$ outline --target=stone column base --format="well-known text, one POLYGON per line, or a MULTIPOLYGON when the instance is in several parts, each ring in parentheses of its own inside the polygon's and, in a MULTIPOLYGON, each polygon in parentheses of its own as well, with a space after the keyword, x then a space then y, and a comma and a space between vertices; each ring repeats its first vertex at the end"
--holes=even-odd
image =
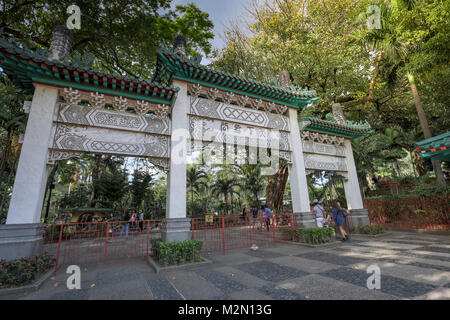
POLYGON ((161 237, 164 242, 180 242, 186 240, 191 240, 191 218, 165 218, 161 230, 161 237))
POLYGON ((348 211, 350 211, 350 215, 348 217, 353 228, 354 228, 354 232, 358 232, 359 227, 370 225, 370 222, 367 209, 361 208, 363 209, 353 209, 348 211))
POLYGON ((34 255, 42 253, 43 237, 43 225, 39 223, 33 224, 4 224, 0 225, 0 259, 11 260, 30 257, 34 255))
POLYGON ((296 216, 296 222, 298 227, 301 228, 314 228, 316 227, 316 223, 314 217, 314 215, 310 212, 298 212, 293 214, 297 215, 296 216))

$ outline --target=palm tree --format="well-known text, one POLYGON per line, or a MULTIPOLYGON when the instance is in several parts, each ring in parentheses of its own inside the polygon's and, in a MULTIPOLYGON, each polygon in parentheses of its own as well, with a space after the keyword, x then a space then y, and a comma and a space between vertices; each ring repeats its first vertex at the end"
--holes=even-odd
POLYGON ((264 188, 265 177, 261 176, 261 165, 246 165, 241 168, 241 172, 242 172, 244 176, 242 185, 243 189, 249 192, 251 196, 251 202, 253 206, 258 207, 259 203, 258 195, 264 188))
POLYGON ((195 166, 192 166, 188 168, 187 173, 187 188, 190 189, 191 197, 191 205, 193 205, 194 201, 194 191, 196 194, 199 190, 201 186, 207 187, 207 183, 206 182, 207 176, 205 172, 201 169, 199 169, 195 166))
POLYGON ((239 186, 239 184, 236 178, 234 177, 218 177, 218 178, 214 183, 212 186, 212 190, 213 194, 218 195, 222 195, 224 196, 226 211, 228 215, 229 209, 229 201, 227 200, 232 199, 232 197, 234 192, 234 188, 239 186), (231 198, 227 197, 231 195, 231 198))
MULTIPOLYGON (((405 0, 393 0, 392 5, 380 3, 381 9, 382 29, 374 29, 359 33, 360 41, 366 44, 371 45, 373 49, 379 51, 375 72, 370 85, 368 97, 357 102, 357 103, 366 102, 373 97, 374 81, 379 72, 380 64, 384 58, 390 65, 389 73, 391 78, 403 78, 406 74, 420 122, 425 139, 431 138, 431 134, 428 123, 418 91, 412 71, 407 68, 408 60, 408 52, 411 50, 410 45, 401 39, 401 31, 398 27, 399 21, 397 21, 397 16, 401 16, 401 11, 413 9, 415 5, 415 1, 405 0)), ((436 177, 440 181, 444 181, 440 160, 431 160, 436 177)))

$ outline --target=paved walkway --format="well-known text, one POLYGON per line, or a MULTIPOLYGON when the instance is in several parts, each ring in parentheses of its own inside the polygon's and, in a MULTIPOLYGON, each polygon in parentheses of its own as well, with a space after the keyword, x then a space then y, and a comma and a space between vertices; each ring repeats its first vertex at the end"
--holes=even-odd
POLYGON ((395 232, 382 237, 374 238, 355 236, 349 242, 338 242, 334 245, 319 249, 290 244, 279 244, 275 247, 268 247, 253 251, 249 249, 242 249, 208 255, 213 264, 196 267, 195 269, 157 274, 143 261, 132 261, 107 265, 101 265, 82 269, 81 290, 68 290, 66 286, 67 274, 61 269, 36 292, 23 296, 9 298, 22 299, 179 299, 219 300, 240 299, 248 300, 275 299, 279 300, 334 299, 450 299, 450 236, 395 232), (374 264, 381 268, 381 290, 369 290, 366 285, 368 277, 367 267, 374 264))

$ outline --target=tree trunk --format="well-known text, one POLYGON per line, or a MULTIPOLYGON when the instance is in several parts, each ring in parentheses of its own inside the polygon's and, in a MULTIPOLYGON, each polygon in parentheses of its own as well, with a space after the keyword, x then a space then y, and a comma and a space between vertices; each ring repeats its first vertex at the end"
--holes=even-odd
POLYGON ((44 223, 46 223, 48 219, 48 215, 49 211, 50 201, 52 189, 52 185, 54 182, 59 162, 56 162, 56 163, 53 167, 49 175, 47 180, 44 198, 45 199, 47 195, 47 193, 49 193, 45 216, 44 217, 44 223))
POLYGON ((287 179, 289 174, 288 165, 280 165, 275 175, 269 177, 268 184, 266 191, 266 202, 267 206, 276 212, 279 212, 282 206, 283 200, 284 191, 286 186, 287 179))
MULTIPOLYGON (((431 134, 426 116, 424 112, 423 106, 419 95, 413 74, 408 73, 408 78, 410 85, 415 104, 419 119, 424 135, 425 139, 428 139, 432 137, 431 134)), ((431 159, 432 165, 438 181, 445 182, 441 166, 441 161, 437 160, 431 159)))
POLYGON ((89 207, 93 207, 93 203, 96 198, 96 188, 99 178, 99 169, 101 157, 101 155, 95 155, 94 161, 94 165, 92 169, 92 191, 89 198, 89 207))

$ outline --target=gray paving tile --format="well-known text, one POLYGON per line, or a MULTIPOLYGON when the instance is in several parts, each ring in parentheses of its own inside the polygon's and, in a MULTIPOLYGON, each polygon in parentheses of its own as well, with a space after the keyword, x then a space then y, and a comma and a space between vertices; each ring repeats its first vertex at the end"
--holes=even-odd
POLYGON ((424 254, 420 254, 416 252, 404 252, 403 255, 420 258, 425 259, 437 260, 439 261, 450 262, 450 257, 438 255, 424 254))
POLYGON ((254 288, 261 287, 271 282, 261 279, 245 271, 243 271, 231 266, 222 266, 224 267, 215 268, 215 270, 219 271, 227 275, 236 281, 249 288, 254 288))
POLYGON ((367 260, 354 257, 350 257, 336 254, 333 253, 317 251, 318 252, 313 252, 304 254, 296 255, 301 258, 320 261, 325 262, 330 264, 334 264, 343 266, 357 263, 367 260))
POLYGON ((65 291, 57 293, 54 294, 49 297, 50 300, 87 300, 89 297, 89 289, 81 289, 77 290, 77 289, 70 290, 66 289, 65 291))
POLYGON ((339 267, 339 265, 331 264, 320 261, 306 259, 296 256, 284 256, 270 259, 268 261, 284 266, 290 267, 309 273, 318 273, 337 268, 339 267))
POLYGON ((206 280, 195 272, 193 271, 178 271, 180 272, 168 274, 167 277, 176 288, 183 296, 186 300, 201 300, 210 299, 214 296, 220 296, 224 295, 222 291, 215 286, 210 282, 206 280))
POLYGON ((303 271, 288 267, 279 265, 275 263, 267 261, 262 261, 258 262, 250 263, 246 264, 242 264, 235 266, 238 269, 246 272, 264 280, 276 282, 286 280, 292 278, 303 276, 309 274, 303 271))
POLYGON ((152 295, 155 300, 184 300, 182 296, 180 294, 168 280, 164 278, 159 278, 161 279, 153 279, 147 280, 147 282, 148 286, 151 291, 152 295))
MULTIPOLYGON (((381 280, 381 292, 400 297, 407 298, 411 298, 422 295, 436 288, 436 286, 394 277, 386 275, 382 275, 381 280)), ((370 275, 366 273, 366 271, 352 269, 345 267, 321 273, 320 275, 328 277, 363 287, 367 287, 367 280, 370 275)))
POLYGON ((306 300, 304 297, 290 290, 281 288, 278 288, 272 285, 267 285, 257 289, 260 291, 260 292, 274 299, 275 300, 306 300))
POLYGON ((431 252, 436 252, 450 254, 450 249, 448 248, 433 246, 426 246, 425 248, 421 248, 421 250, 431 252))
POLYGON ((125 264, 120 268, 115 267, 111 269, 104 268, 101 270, 97 270, 95 280, 96 285, 108 285, 118 283, 131 281, 139 279, 139 275, 133 265, 129 265, 125 264))
POLYGON ((271 300, 272 298, 268 295, 265 294, 261 292, 256 289, 245 289, 247 290, 238 291, 231 294, 230 294, 229 298, 230 298, 234 300, 271 300))
POLYGON ((305 299, 318 300, 395 300, 399 298, 381 292, 378 290, 372 290, 337 280, 316 274, 312 274, 307 276, 286 281, 278 284, 278 287, 289 289, 305 297, 305 299))
POLYGON ((227 295, 233 292, 238 291, 245 289, 245 286, 240 283, 236 281, 231 277, 218 271, 212 270, 202 270, 195 272, 199 275, 218 288, 227 295))
POLYGON ((286 256, 283 253, 269 250, 265 250, 260 249, 256 250, 250 250, 247 252, 245 252, 246 255, 250 255, 251 256, 260 258, 265 259, 277 257, 286 256))

